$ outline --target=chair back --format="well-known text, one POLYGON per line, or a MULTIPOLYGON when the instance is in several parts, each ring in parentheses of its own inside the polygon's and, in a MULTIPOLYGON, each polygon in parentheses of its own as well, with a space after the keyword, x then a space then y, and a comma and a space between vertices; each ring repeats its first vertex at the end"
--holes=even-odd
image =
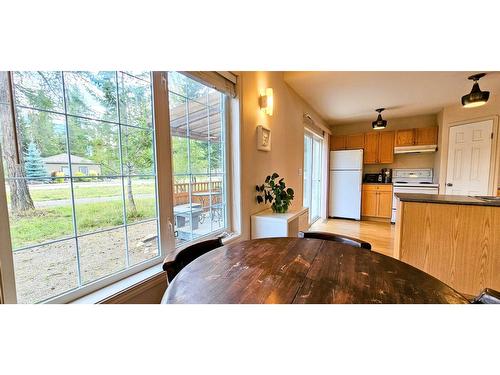
POLYGON ((355 247, 362 248, 367 250, 371 250, 371 244, 362 240, 356 238, 327 232, 310 231, 308 232, 299 232, 299 237, 304 238, 308 238, 319 239, 328 241, 332 241, 346 244, 355 247))
POLYGON ((163 269, 167 274, 167 278, 170 283, 181 270, 195 259, 208 252, 219 247, 223 246, 222 242, 222 238, 217 238, 200 242, 187 247, 178 253, 173 261, 165 261, 163 264, 163 269))
POLYGON ((486 289, 482 290, 480 294, 472 300, 472 303, 477 304, 500 304, 500 292, 497 291, 490 288, 484 288, 486 289))

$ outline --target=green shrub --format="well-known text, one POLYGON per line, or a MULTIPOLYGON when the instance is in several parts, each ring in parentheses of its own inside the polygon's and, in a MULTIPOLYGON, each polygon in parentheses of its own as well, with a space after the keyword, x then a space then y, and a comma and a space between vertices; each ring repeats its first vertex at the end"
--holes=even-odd
POLYGON ((65 178, 64 180, 65 175, 64 172, 59 171, 59 172, 52 173, 52 176, 55 177, 53 180, 54 183, 64 183, 65 178))
POLYGON ((89 180, 89 179, 82 178, 86 175, 82 172, 78 171, 74 173, 75 181, 81 182, 85 182, 89 180))

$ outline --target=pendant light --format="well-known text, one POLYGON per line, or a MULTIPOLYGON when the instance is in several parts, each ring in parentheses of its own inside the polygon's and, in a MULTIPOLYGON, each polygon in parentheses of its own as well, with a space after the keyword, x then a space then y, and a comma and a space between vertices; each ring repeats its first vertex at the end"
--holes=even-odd
POLYGON ((381 112, 385 110, 385 108, 379 108, 375 110, 378 114, 377 120, 372 122, 372 127, 374 130, 378 130, 386 128, 387 124, 387 121, 382 119, 381 112))
POLYGON ((475 82, 474 83, 471 92, 468 94, 463 96, 461 100, 463 107, 467 108, 471 108, 480 106, 485 105, 489 98, 489 91, 482 91, 480 90, 478 82, 480 78, 484 77, 487 73, 476 74, 467 78, 475 82))

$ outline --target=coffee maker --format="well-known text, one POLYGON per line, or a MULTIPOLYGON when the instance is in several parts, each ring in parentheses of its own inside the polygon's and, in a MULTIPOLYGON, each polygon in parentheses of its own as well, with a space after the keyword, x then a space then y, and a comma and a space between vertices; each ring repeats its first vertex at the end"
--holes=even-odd
POLYGON ((388 168, 383 168, 381 169, 382 181, 384 183, 391 183, 392 181, 392 169, 388 168))

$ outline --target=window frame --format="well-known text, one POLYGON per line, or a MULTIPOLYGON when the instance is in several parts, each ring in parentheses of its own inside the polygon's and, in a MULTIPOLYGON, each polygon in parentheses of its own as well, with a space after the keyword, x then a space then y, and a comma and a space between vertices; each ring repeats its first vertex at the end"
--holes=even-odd
MULTIPOLYGON (((37 303, 41 304, 50 303, 68 303, 137 273, 163 262, 167 248, 173 244, 173 232, 170 228, 172 201, 164 198, 171 196, 169 192, 169 181, 164 178, 171 170, 170 159, 158 151, 170 150, 170 139, 164 135, 166 129, 170 135, 167 88, 165 75, 161 72, 152 72, 152 115, 154 119, 153 138, 155 161, 155 180, 157 187, 156 201, 158 236, 158 243, 159 255, 106 276, 101 277, 89 283, 37 303)), ((7 199, 5 191, 5 181, 3 167, 0 162, 0 222, 7 233, 0 232, 1 238, 7 240, 0 250, 1 284, 5 303, 17 303, 16 286, 12 244, 10 236, 10 224, 7 206, 7 199)))
MULTIPOLYGON (((233 159, 233 152, 234 152, 232 135, 231 131, 233 127, 231 112, 231 97, 226 93, 219 91, 207 82, 205 82, 201 79, 195 79, 187 73, 178 71, 178 73, 183 75, 219 92, 224 95, 223 106, 221 113, 224 113, 223 130, 224 128, 224 156, 225 160, 224 165, 224 191, 226 199, 225 206, 225 221, 226 225, 224 227, 203 235, 177 246, 175 244, 175 234, 174 237, 174 250, 166 256, 170 259, 176 256, 175 255, 184 249, 194 244, 222 235, 226 233, 230 236, 234 236, 236 231, 236 226, 233 215, 233 207, 236 202, 234 199, 232 187, 233 183, 230 171, 234 170, 233 159)), ((172 203, 172 219, 173 217, 173 194, 171 195, 172 203)), ((173 174, 173 166, 171 175, 173 186, 174 181, 173 174)), ((167 98, 169 98, 168 81, 167 82, 167 98)), ((170 154, 172 158, 172 150, 169 149, 170 154)), ((174 232, 174 226, 172 220, 172 229, 174 232)), ((170 133, 170 120, 169 122, 169 135, 170 133)), ((170 101, 167 106, 170 108, 170 101)), ((190 100, 186 96, 185 100, 190 100)), ((181 95, 177 93, 175 95, 181 95)))
MULTIPOLYGON (((70 290, 59 295, 40 302, 40 304, 59 303, 66 303, 74 301, 129 277, 156 266, 163 262, 164 258, 173 256, 186 247, 209 238, 227 232, 231 235, 224 242, 232 242, 237 240, 241 234, 241 115, 240 86, 236 86, 237 94, 233 96, 225 94, 224 99, 225 163, 224 179, 226 198, 226 227, 222 228, 177 247, 175 245, 173 218, 173 176, 168 85, 168 72, 152 71, 152 94, 154 126, 153 136, 154 140, 155 165, 157 192, 158 245, 160 254, 156 257, 99 279, 75 289, 70 290)), ((17 299, 9 218, 8 214, 3 167, 0 162, 0 239, 6 244, 0 248, 0 302, 5 303, 17 303, 17 299)))

